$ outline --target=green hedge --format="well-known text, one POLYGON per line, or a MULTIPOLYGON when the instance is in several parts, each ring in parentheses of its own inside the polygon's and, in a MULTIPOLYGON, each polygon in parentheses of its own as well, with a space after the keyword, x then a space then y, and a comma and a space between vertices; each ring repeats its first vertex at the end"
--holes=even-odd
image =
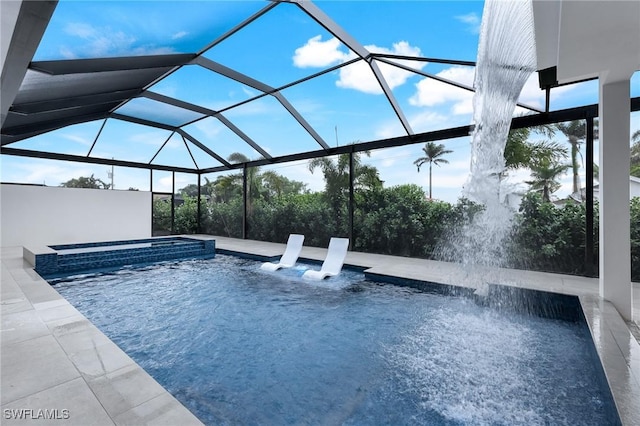
MULTIPOLYGON (((468 218, 482 208, 464 199, 455 204, 427 200, 424 191, 416 185, 401 185, 387 188, 355 192, 354 228, 354 250, 365 252, 424 258, 439 258, 438 249, 468 218)), ((584 204, 568 204, 561 208, 544 202, 538 194, 532 193, 524 197, 519 211, 515 214, 513 231, 505 243, 508 248, 507 266, 515 268, 582 275, 586 274, 585 261, 585 222, 586 210, 584 204)), ((331 236, 348 236, 348 208, 346 204, 332 207, 322 192, 288 195, 272 198, 268 201, 260 199, 253 201, 248 219, 248 238, 258 240, 286 243, 289 233, 305 234, 305 245, 326 247, 331 236)), ((238 238, 242 237, 242 199, 237 197, 227 202, 208 202, 203 199, 201 206, 201 232, 238 238)), ((640 282, 640 197, 631 201, 631 239, 632 279, 640 282)), ((197 206, 194 198, 185 197, 185 203, 175 208, 175 232, 180 233, 196 233, 197 206)), ((595 253, 593 262, 597 274, 598 232, 598 206, 595 205, 594 231, 595 253)), ((159 220, 166 221, 166 214, 157 214, 159 220)), ((165 213, 166 206, 161 206, 158 213, 165 213)))

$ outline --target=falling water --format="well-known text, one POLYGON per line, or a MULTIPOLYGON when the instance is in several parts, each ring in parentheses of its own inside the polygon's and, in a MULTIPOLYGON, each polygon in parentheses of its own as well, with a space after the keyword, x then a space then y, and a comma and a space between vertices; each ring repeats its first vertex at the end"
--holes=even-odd
POLYGON ((495 279, 496 268, 504 266, 507 258, 505 243, 512 226, 513 211, 503 203, 509 190, 503 179, 505 170, 504 151, 511 121, 518 97, 527 79, 536 68, 535 43, 533 28, 533 14, 530 0, 486 0, 484 7, 476 67, 474 105, 471 161, 470 174, 463 192, 464 197, 485 207, 481 212, 469 215, 462 228, 441 248, 439 255, 444 260, 462 262, 467 273, 467 284, 475 286, 479 292, 485 291, 487 282, 495 279))

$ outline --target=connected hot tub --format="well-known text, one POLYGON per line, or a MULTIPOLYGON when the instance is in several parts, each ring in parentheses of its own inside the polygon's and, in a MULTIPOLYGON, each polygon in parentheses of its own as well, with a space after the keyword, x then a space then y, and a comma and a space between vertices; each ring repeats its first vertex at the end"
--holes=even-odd
POLYGON ((74 244, 54 245, 36 248, 24 248, 24 258, 33 265, 36 272, 43 276, 51 276, 138 264, 182 259, 211 258, 215 257, 215 240, 207 238, 177 236, 143 239, 74 244))

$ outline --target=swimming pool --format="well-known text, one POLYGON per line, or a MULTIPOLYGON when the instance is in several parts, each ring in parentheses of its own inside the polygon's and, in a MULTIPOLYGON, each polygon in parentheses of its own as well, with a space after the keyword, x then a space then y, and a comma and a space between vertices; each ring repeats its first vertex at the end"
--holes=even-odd
POLYGON ((218 254, 215 259, 167 263, 53 281, 55 288, 206 424, 598 424, 620 424, 602 375, 589 333, 583 322, 556 320, 499 311, 478 305, 468 298, 449 296, 365 280, 363 274, 347 270, 336 279, 317 283, 301 280, 301 269, 270 273, 259 270, 259 262, 218 254))

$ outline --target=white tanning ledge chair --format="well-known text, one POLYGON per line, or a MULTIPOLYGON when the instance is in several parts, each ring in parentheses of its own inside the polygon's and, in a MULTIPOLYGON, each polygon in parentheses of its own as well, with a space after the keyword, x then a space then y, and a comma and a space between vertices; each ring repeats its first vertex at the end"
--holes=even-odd
POLYGON ((278 263, 266 262, 261 265, 261 269, 272 271, 275 271, 281 268, 290 268, 294 266, 298 258, 302 248, 304 240, 304 235, 296 234, 290 234, 287 243, 285 251, 278 263))
POLYGON ((312 270, 308 270, 304 272, 303 277, 312 279, 321 280, 327 277, 338 275, 341 271, 347 252, 349 244, 349 238, 337 238, 333 237, 330 241, 327 254, 320 271, 312 270))

